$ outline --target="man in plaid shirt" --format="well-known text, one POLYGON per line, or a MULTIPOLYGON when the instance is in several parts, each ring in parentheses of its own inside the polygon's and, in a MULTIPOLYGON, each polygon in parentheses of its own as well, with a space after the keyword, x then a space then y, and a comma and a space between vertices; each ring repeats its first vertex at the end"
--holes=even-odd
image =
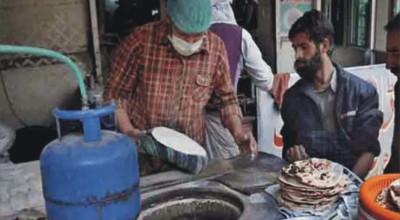
POLYGON ((167 16, 160 21, 152 23, 139 27, 126 37, 117 50, 110 77, 105 87, 104 97, 106 102, 114 101, 117 105, 116 117, 120 131, 136 139, 139 134, 158 126, 165 126, 185 134, 204 146, 204 109, 211 95, 215 94, 222 102, 220 109, 222 122, 229 130, 241 148, 253 152, 257 152, 257 145, 252 133, 245 133, 242 129, 242 116, 235 93, 232 87, 226 51, 223 42, 214 34, 208 30, 211 18, 211 5, 210 0, 169 0, 167 7, 167 16))

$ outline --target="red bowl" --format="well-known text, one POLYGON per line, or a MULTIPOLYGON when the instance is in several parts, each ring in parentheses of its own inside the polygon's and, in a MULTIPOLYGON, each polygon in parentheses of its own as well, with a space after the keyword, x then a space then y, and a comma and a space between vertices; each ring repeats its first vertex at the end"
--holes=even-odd
POLYGON ((400 220, 400 213, 395 212, 384 208, 379 205, 375 202, 377 196, 383 189, 387 187, 395 180, 400 178, 400 174, 386 174, 373 177, 364 182, 361 186, 359 195, 360 203, 365 212, 366 212, 371 216, 377 219, 382 220, 400 220))

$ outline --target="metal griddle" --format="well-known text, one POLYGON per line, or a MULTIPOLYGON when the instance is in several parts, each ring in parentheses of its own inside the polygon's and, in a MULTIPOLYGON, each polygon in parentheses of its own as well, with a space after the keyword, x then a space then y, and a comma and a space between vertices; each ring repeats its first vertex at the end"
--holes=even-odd
POLYGON ((264 188, 269 185, 277 183, 277 179, 281 169, 286 163, 282 159, 270 154, 260 152, 258 156, 255 160, 252 160, 250 155, 245 155, 237 157, 230 161, 234 171, 220 176, 215 178, 215 180, 224 184, 238 191, 249 195, 264 188))

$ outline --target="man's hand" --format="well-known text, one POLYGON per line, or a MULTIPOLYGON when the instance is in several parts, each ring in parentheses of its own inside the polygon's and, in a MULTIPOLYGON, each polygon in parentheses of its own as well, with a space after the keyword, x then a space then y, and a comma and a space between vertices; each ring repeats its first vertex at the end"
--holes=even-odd
POLYGON ((133 139, 137 146, 138 147, 140 145, 139 138, 138 138, 140 134, 146 133, 145 132, 135 128, 131 130, 130 129, 127 133, 126 131, 125 134, 133 139))
POLYGON ((235 140, 239 147, 242 153, 246 153, 257 154, 258 150, 258 147, 255 139, 251 131, 246 133, 236 134, 235 136, 235 140))
POLYGON ((237 115, 233 115, 229 117, 229 118, 226 122, 226 126, 234 138, 235 142, 238 144, 239 148, 242 153, 252 153, 253 155, 257 154, 258 149, 257 144, 253 135, 251 131, 247 132, 244 131, 241 118, 237 115))
POLYGON ((134 129, 127 132, 126 131, 126 135, 130 136, 132 138, 137 139, 137 137, 141 134, 145 133, 145 132, 135 128, 134 129))
POLYGON ((368 152, 365 152, 358 158, 356 163, 352 169, 352 171, 362 179, 364 179, 367 175, 372 167, 374 161, 374 157, 375 157, 372 153, 368 152))
POLYGON ((287 153, 287 158, 289 162, 295 162, 295 161, 308 159, 309 157, 306 152, 304 147, 301 145, 294 145, 293 147, 287 150, 286 155, 287 153))

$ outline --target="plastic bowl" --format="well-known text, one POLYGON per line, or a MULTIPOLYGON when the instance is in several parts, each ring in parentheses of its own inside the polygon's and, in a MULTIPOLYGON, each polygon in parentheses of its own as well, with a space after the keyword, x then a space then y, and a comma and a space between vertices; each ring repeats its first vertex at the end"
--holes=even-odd
POLYGON ((383 220, 400 220, 400 213, 394 212, 384 208, 378 205, 375 201, 377 196, 383 189, 387 187, 395 180, 400 178, 400 174, 386 174, 382 175, 376 176, 369 179, 361 185, 359 196, 360 202, 364 211, 368 213, 372 217, 376 219, 383 220))

